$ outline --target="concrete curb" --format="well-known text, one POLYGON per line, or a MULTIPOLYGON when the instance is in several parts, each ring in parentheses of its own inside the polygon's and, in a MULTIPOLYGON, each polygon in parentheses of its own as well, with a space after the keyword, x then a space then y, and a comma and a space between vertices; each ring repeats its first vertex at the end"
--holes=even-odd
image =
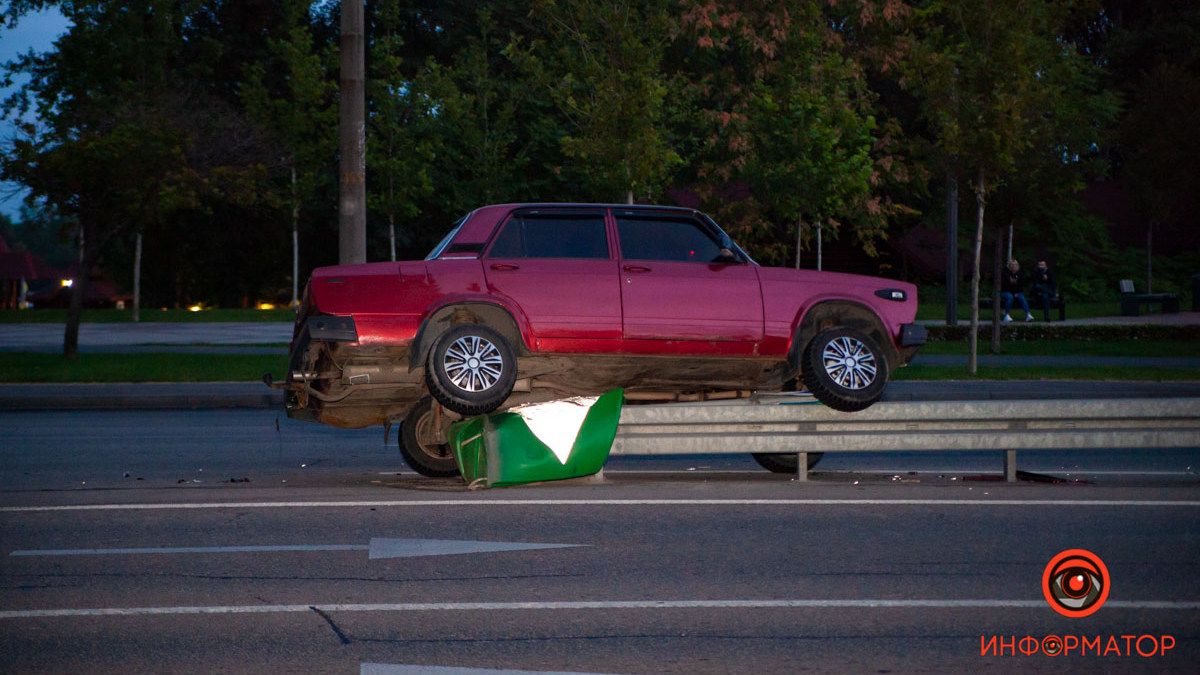
POLYGON ((261 383, 158 383, 82 384, 0 384, 0 411, 148 410, 241 409, 283 409, 283 395, 281 391, 269 389, 261 383))

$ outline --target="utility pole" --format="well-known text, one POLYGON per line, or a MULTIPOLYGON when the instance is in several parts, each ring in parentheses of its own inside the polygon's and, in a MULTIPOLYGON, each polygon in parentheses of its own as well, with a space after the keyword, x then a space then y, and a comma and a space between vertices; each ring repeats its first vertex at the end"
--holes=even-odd
POLYGON ((365 51, 364 30, 364 0, 341 0, 339 142, 340 159, 339 200, 339 264, 366 263, 365 131, 364 56, 365 51))
POLYGON ((947 220, 946 224, 947 240, 946 304, 946 326, 957 326, 958 256, 958 194, 957 181, 954 173, 951 169, 947 175, 947 220))

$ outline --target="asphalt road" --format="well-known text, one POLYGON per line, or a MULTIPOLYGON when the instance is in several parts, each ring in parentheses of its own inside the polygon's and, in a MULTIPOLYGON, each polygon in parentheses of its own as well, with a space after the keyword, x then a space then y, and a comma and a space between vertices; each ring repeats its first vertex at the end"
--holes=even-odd
POLYGON ((614 458, 603 479, 468 493, 457 481, 422 479, 405 471, 379 430, 343 431, 294 422, 268 411, 2 412, 0 420, 0 672, 416 672, 429 667, 599 672, 963 671, 967 669, 1194 672, 1200 653, 1200 451, 1022 453, 1022 469, 1058 476, 1063 482, 997 483, 1001 459, 990 454, 828 455, 806 485, 760 470, 746 457, 718 456, 666 459, 614 458), (1080 620, 1050 610, 1039 588, 1049 558, 1067 548, 1086 548, 1102 557, 1111 575, 1111 596, 1098 613, 1080 620), (1135 638, 1129 655, 980 655, 981 640, 1047 635, 1097 637, 1135 638), (458 555, 431 555, 447 548, 433 539, 574 546, 488 552, 482 544, 455 544, 458 555), (1162 656, 1137 656, 1137 636, 1171 636, 1174 646, 1162 656))

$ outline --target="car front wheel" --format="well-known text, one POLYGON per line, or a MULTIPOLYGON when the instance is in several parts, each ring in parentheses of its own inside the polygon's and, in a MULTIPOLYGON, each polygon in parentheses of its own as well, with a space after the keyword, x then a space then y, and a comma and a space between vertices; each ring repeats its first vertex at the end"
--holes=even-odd
POLYGON ((464 324, 453 327, 439 338, 430 351, 426 366, 425 379, 431 395, 446 408, 465 416, 486 414, 498 408, 510 395, 516 380, 516 360, 513 349, 499 332, 487 326, 475 324, 464 324))
POLYGON ((817 399, 828 406, 843 412, 853 412, 865 409, 880 399, 888 377, 888 364, 881 350, 870 337, 857 330, 843 327, 830 329, 820 333, 809 342, 802 355, 801 376, 804 383, 817 399))

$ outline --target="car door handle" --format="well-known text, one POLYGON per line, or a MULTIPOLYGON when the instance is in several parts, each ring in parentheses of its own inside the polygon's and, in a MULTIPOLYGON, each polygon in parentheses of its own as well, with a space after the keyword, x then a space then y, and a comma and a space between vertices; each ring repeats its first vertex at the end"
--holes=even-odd
POLYGON ((518 270, 519 266, 514 264, 502 263, 495 263, 490 266, 491 270, 504 271, 518 270))
POLYGON ((626 265, 622 268, 625 272, 636 273, 641 273, 650 272, 651 268, 646 267, 642 266, 632 265, 626 265))

